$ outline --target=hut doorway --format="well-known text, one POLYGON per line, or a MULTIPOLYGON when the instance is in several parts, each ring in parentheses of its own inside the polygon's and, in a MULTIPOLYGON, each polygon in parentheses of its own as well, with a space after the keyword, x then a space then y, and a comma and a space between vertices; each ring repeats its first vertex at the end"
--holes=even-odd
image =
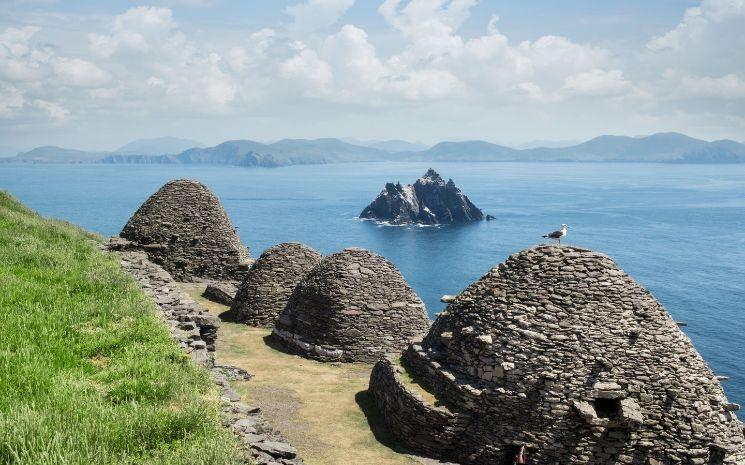
POLYGON ((503 462, 502 460, 501 465, 523 465, 528 463, 526 451, 524 447, 515 445, 511 445, 506 447, 503 462))
POLYGON ((621 411, 621 404, 619 399, 610 399, 598 398, 594 400, 594 406, 596 413, 597 417, 602 418, 607 418, 611 419, 620 417, 621 411))

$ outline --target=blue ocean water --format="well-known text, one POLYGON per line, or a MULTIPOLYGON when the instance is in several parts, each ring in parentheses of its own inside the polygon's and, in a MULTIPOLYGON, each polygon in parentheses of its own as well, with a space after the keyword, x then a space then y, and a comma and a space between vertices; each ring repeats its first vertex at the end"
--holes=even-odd
POLYGON ((511 254, 543 241, 540 236, 566 222, 570 227, 567 243, 604 252, 653 293, 678 320, 689 323, 684 329, 717 374, 731 377, 724 385, 731 400, 745 405, 745 189, 745 165, 580 164, 476 163, 465 164, 439 163, 430 164, 445 178, 451 177, 478 206, 498 220, 457 227, 386 227, 354 218, 378 194, 386 181, 414 182, 431 165, 413 162, 298 166, 270 169, 207 166, 129 165, 0 165, 0 189, 5 189, 42 214, 69 221, 105 235, 117 234, 137 207, 166 181, 180 177, 203 181, 219 195, 253 257, 271 245, 286 241, 301 241, 326 254, 351 246, 365 247, 391 259, 425 302, 431 315, 441 310, 440 295, 457 293, 511 254))

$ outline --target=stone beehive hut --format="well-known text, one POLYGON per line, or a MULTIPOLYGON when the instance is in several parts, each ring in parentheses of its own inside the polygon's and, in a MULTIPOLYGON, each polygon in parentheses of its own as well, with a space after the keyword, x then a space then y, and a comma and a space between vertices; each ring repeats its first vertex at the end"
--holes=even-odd
POLYGON ((266 249, 253 264, 239 288, 231 308, 237 320, 252 326, 263 327, 272 327, 277 319, 280 313, 285 307, 294 289, 310 270, 318 264, 322 257, 320 253, 305 245, 298 243, 282 243, 266 249))
POLYGON ((605 255, 572 247, 539 246, 514 255, 467 288, 438 317, 421 345, 410 345, 404 353, 404 367, 438 398, 439 405, 431 405, 400 379, 401 367, 393 360, 380 361, 374 368, 370 385, 371 394, 387 423, 404 444, 421 452, 466 463, 487 464, 512 464, 522 446, 533 463, 558 464, 745 464, 745 452, 742 425, 734 415, 739 406, 728 402, 716 377, 664 308, 645 290, 605 255))
POLYGON ((309 357, 327 361, 362 362, 374 362, 386 353, 399 352, 411 341, 422 337, 429 326, 429 321, 422 301, 409 286, 394 265, 380 256, 363 249, 351 248, 325 257, 298 285, 273 329, 273 338, 279 341, 291 351, 309 357))
POLYGON ((120 235, 144 248, 151 260, 163 266, 176 280, 191 281, 202 278, 230 280, 240 279, 247 271, 248 250, 241 243, 235 229, 217 197, 203 184, 190 180, 175 180, 165 184, 142 205, 128 221, 120 235))

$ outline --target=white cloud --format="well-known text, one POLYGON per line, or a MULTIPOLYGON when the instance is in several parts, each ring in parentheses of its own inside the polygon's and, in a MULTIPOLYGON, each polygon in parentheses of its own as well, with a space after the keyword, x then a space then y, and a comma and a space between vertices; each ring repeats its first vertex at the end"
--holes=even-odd
POLYGON ((678 81, 679 85, 678 89, 683 95, 725 99, 745 99, 745 78, 732 73, 720 77, 700 76, 693 76, 689 75, 677 76, 673 73, 667 73, 666 76, 678 81))
POLYGON ((323 46, 322 54, 326 61, 333 70, 336 84, 339 88, 342 97, 356 98, 361 95, 373 93, 380 90, 382 84, 381 79, 390 72, 378 57, 374 46, 368 41, 368 37, 364 30, 351 25, 344 25, 339 32, 328 37, 323 46))
POLYGON ((564 37, 558 36, 544 36, 534 41, 525 41, 519 44, 518 50, 531 62, 535 72, 549 73, 553 75, 579 72, 595 68, 607 64, 607 51, 588 45, 575 43, 564 37))
POLYGON ((449 71, 433 69, 426 69, 409 73, 396 80, 392 81, 391 87, 398 90, 405 99, 412 100, 427 100, 440 99, 457 96, 464 91, 464 84, 454 75, 449 71))
POLYGON ((563 100, 563 96, 558 93, 559 92, 548 93, 538 85, 532 82, 524 82, 516 85, 513 91, 517 93, 518 100, 527 98, 528 102, 542 104, 550 104, 559 102, 563 100))
POLYGON ((249 37, 248 43, 244 46, 234 46, 229 49, 226 56, 228 65, 232 70, 239 73, 248 69, 251 64, 267 59, 266 53, 272 45, 276 36, 275 30, 271 28, 265 28, 261 30, 253 33, 249 37))
POLYGON ((463 39, 455 33, 468 17, 470 12, 470 8, 476 4, 476 0, 411 0, 402 7, 401 0, 387 0, 379 7, 379 11, 389 25, 400 32, 407 39, 408 44, 403 53, 393 59, 398 62, 409 64, 424 61, 436 62, 442 57, 458 52, 463 47, 463 39))
POLYGON ((52 54, 48 48, 32 47, 30 42, 34 35, 38 33, 40 28, 32 26, 20 28, 9 28, 0 33, 0 78, 12 81, 35 81, 40 79, 48 72, 47 64, 52 54))
POLYGON ((238 92, 237 85, 230 71, 244 66, 239 48, 224 53, 229 57, 226 64, 222 54, 190 39, 180 29, 170 9, 159 7, 135 7, 114 18, 114 28, 110 35, 94 34, 89 35, 91 51, 102 59, 111 61, 111 67, 118 66, 121 70, 116 76, 124 81, 120 94, 124 98, 149 100, 153 98, 163 99, 159 104, 167 104, 173 108, 179 108, 190 105, 204 105, 215 108, 223 107, 234 100, 238 92))
POLYGON ((104 99, 108 100, 118 98, 120 91, 116 86, 111 88, 103 88, 91 89, 88 93, 92 98, 99 99, 104 99))
POLYGON ((745 17, 745 0, 703 0, 700 6, 686 9, 682 22, 672 30, 649 41, 647 47, 653 51, 669 49, 677 50, 692 42, 699 40, 709 29, 729 20, 735 20, 740 21, 739 28, 743 29, 743 21, 745 17))
POLYGON ((172 12, 169 8, 159 7, 141 6, 129 10, 123 14, 116 17, 114 22, 113 33, 109 35, 90 34, 91 50, 95 53, 104 57, 108 57, 120 51, 148 52, 165 44, 181 41, 181 37, 172 35, 172 31, 177 27, 173 19, 172 12))
POLYGON ((218 0, 155 0, 150 0, 150 4, 156 5, 160 5, 170 7, 182 6, 199 7, 208 7, 215 6, 218 2, 218 0))
MULTIPOLYGON (((17 21, 28 26, 0 29, 0 113, 6 121, 76 121, 87 118, 104 121, 106 116, 144 121, 151 117, 188 124, 228 115, 232 118, 285 118, 322 109, 333 120, 344 124, 353 115, 385 114, 392 116, 421 111, 422 121, 445 120, 450 116, 485 118, 484 127, 502 115, 514 126, 535 117, 550 121, 570 121, 562 113, 617 115, 619 121, 632 114, 636 121, 652 121, 648 115, 706 112, 736 122, 732 115, 743 110, 745 87, 745 28, 745 0, 703 0, 697 8, 689 9, 676 27, 647 40, 636 51, 554 35, 539 35, 519 42, 499 29, 499 17, 472 18, 477 0, 384 0, 378 5, 383 27, 341 23, 354 0, 298 0, 284 11, 291 19, 256 26, 253 30, 222 30, 192 19, 181 25, 179 11, 159 6, 136 6, 115 16, 91 16, 76 23, 73 32, 55 28, 49 19, 17 21), (483 32, 474 31, 473 24, 481 24, 483 32)), ((162 0, 156 5, 182 5, 190 0, 162 0)), ((699 121, 694 116, 678 121, 699 121)))
POLYGON ((323 96, 329 93, 333 80, 333 74, 329 64, 322 60, 315 51, 307 49, 303 49, 294 56, 281 63, 280 68, 281 73, 285 78, 300 84, 304 89, 303 94, 310 97, 318 97, 323 96))
POLYGON ((69 111, 61 105, 57 103, 41 99, 33 100, 33 106, 44 111, 54 123, 61 123, 66 121, 69 115, 69 111))
POLYGON ((594 70, 578 73, 566 78, 564 87, 573 93, 594 96, 609 96, 618 95, 629 91, 632 87, 631 83, 623 77, 623 71, 617 70, 606 71, 599 69, 592 69, 594 70))
POLYGON ((307 0, 306 2, 293 5, 286 8, 284 12, 292 17, 293 21, 289 28, 296 34, 305 34, 324 29, 338 22, 341 17, 355 2, 355 0, 307 0))
POLYGON ((53 65, 54 71, 63 84, 81 87, 98 87, 105 84, 110 80, 110 76, 93 63, 81 59, 73 58, 58 58, 53 65))
POLYGON ((0 83, 0 116, 7 116, 12 114, 17 109, 23 107, 25 101, 22 92, 12 85, 0 83))

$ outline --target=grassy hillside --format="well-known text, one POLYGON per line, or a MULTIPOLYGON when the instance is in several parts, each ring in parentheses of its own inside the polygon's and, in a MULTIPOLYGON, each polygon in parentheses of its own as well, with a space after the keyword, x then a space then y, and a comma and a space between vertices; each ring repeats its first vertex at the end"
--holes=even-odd
POLYGON ((41 218, 4 193, 0 193, 0 464, 238 464, 239 453, 233 436, 220 426, 217 395, 205 371, 194 366, 172 341, 164 325, 160 323, 151 302, 119 267, 114 257, 96 251, 95 238, 70 225, 41 218))

